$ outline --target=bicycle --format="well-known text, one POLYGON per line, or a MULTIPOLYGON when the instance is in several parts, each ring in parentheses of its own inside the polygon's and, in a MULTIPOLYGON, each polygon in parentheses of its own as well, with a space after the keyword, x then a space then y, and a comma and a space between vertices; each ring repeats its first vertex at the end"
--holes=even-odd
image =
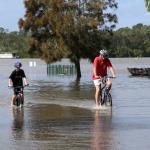
POLYGON ((28 85, 22 86, 11 87, 14 88, 15 93, 17 93, 16 96, 16 101, 14 105, 15 106, 19 107, 23 107, 24 103, 23 92, 25 86, 29 86, 28 85))
POLYGON ((106 86, 106 81, 111 78, 115 78, 113 77, 106 77, 102 79, 102 84, 100 84, 100 90, 101 88, 100 93, 100 102, 101 106, 105 105, 106 106, 112 106, 112 97, 109 91, 110 91, 106 86))

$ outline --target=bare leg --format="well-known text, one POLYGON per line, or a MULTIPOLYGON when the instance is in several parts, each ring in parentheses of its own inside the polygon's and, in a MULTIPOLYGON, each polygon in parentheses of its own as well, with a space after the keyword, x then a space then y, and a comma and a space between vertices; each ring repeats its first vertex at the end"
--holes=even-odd
POLYGON ((112 83, 110 79, 109 78, 106 82, 106 86, 108 90, 110 90, 112 85, 112 83))
POLYGON ((13 94, 12 99, 11 105, 15 105, 16 103, 16 95, 14 95, 13 94))
POLYGON ((94 87, 96 88, 95 97, 96 106, 97 108, 100 104, 100 87, 101 86, 97 85, 94 87))

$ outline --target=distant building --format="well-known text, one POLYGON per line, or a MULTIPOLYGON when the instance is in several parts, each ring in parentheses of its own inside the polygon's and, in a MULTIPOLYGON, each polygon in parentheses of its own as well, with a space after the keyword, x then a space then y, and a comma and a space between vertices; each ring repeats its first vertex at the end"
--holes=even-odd
POLYGON ((16 54, 10 53, 0 53, 0 59, 3 58, 16 58, 15 55, 16 54))

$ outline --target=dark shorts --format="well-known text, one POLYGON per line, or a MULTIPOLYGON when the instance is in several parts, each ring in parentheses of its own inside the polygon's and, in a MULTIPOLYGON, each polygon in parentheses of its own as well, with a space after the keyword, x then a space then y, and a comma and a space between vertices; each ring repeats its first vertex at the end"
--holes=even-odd
POLYGON ((20 88, 14 87, 14 95, 16 95, 20 93, 23 94, 23 88, 19 87, 20 88))

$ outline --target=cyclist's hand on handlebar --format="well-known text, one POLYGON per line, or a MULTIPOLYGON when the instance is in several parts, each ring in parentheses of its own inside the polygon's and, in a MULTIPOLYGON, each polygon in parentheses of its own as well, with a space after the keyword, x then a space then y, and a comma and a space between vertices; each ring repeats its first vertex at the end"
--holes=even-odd
POLYGON ((107 78, 111 79, 115 79, 117 77, 115 76, 108 76, 107 78))
POLYGON ((109 78, 115 79, 116 77, 117 76, 113 76, 109 78))
POLYGON ((102 77, 100 76, 96 76, 98 75, 94 76, 98 79, 102 79, 102 77))
POLYGON ((25 86, 29 86, 29 83, 28 83, 26 84, 25 85, 25 86))

